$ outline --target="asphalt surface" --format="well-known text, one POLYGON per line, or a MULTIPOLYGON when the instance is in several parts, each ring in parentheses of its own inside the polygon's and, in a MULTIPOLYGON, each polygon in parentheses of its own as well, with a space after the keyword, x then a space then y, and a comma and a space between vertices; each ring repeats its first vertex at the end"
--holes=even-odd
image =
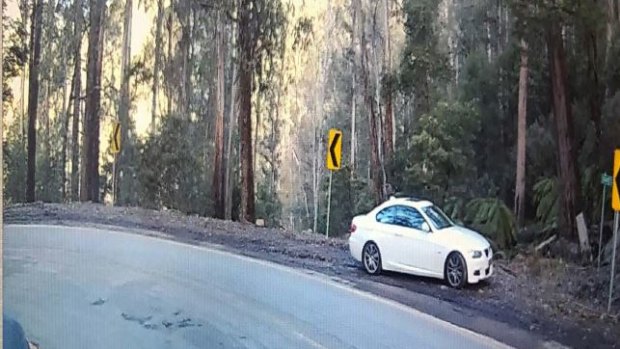
POLYGON ((363 293, 319 275, 311 275, 301 271, 220 251, 131 234, 93 229, 44 226, 4 226, 4 303, 6 308, 22 325, 28 337, 45 349, 62 348, 362 348, 497 348, 505 347, 497 341, 455 326, 397 303, 363 293))

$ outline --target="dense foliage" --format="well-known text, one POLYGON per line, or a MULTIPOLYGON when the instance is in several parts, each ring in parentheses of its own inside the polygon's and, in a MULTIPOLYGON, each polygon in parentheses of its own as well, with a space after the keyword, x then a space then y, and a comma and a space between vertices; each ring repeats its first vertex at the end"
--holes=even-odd
MULTIPOLYGON (((217 205, 230 205, 233 220, 239 218, 243 193, 243 165, 253 170, 256 216, 271 225, 325 233, 329 172, 324 168, 327 130, 334 127, 344 131, 343 169, 333 174, 329 235, 345 235, 351 218, 372 208, 386 193, 378 193, 375 183, 390 184, 395 191, 434 200, 459 222, 480 228, 499 248, 510 248, 519 238, 517 222, 513 217, 519 136, 526 138, 524 225, 535 224, 541 232, 556 231, 570 239, 576 238, 564 214, 571 199, 592 223, 601 205, 600 175, 610 170, 612 149, 620 146, 620 59, 620 10, 614 2, 487 0, 356 0, 321 2, 249 0, 243 2, 149 1, 136 3, 133 8, 155 20, 141 47, 132 47, 127 61, 121 48, 130 44, 124 23, 133 19, 124 9, 126 0, 107 1, 104 28, 101 111, 100 192, 102 201, 111 202, 114 187, 116 204, 173 209, 190 214, 215 215, 217 205), (524 43, 528 46, 525 136, 518 132, 519 81, 523 67, 524 43), (124 112, 130 116, 123 123, 123 152, 115 159, 108 151, 110 126, 124 112), (214 171, 225 167, 225 201, 213 194, 214 171), (569 113, 560 115, 553 97, 565 90, 569 113), (576 166, 575 187, 565 187, 566 163, 576 166), (566 62, 565 82, 552 71, 566 62), (557 130, 565 119, 567 143, 558 143, 564 134, 557 130), (252 163, 247 165, 247 154, 238 145, 251 146, 252 163), (251 100, 240 108, 240 95, 249 91, 251 100), (561 28, 561 44, 553 38, 555 27, 561 28), (123 91, 129 94, 127 105, 123 104, 123 91), (112 183, 112 168, 117 170, 116 182, 112 183), (224 133, 216 133, 221 121, 224 133), (252 120, 242 118, 248 110, 252 120), (251 79, 239 79, 249 72, 251 79)), ((83 112, 73 115, 71 105, 88 95, 83 82, 79 97, 73 94, 76 43, 83 42, 81 69, 85 68, 89 13, 93 2, 47 1, 43 13, 43 33, 36 153, 36 199, 46 201, 77 200, 70 193, 73 175, 81 178, 83 163, 79 161, 79 175, 73 172, 73 150, 81 150, 83 112), (76 5, 85 11, 85 25, 76 33, 76 5), (79 131, 77 147, 70 139, 79 131)), ((29 37, 32 3, 20 0, 20 14, 5 24, 4 107, 11 117, 4 138, 5 193, 7 202, 25 201, 26 148, 24 95, 13 87, 26 80, 30 51, 23 39, 29 37)))

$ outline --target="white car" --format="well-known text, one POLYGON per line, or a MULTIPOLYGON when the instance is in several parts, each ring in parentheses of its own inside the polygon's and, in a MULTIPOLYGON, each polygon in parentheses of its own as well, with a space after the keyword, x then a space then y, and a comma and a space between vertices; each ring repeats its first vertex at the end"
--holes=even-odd
POLYGON ((349 249, 354 258, 363 263, 365 270, 370 274, 375 275, 386 270, 442 279, 451 287, 460 288, 469 283, 476 283, 491 276, 493 272, 492 258, 493 252, 488 241, 479 233, 455 224, 436 206, 427 201, 410 198, 392 198, 365 215, 355 216, 350 227, 349 249))

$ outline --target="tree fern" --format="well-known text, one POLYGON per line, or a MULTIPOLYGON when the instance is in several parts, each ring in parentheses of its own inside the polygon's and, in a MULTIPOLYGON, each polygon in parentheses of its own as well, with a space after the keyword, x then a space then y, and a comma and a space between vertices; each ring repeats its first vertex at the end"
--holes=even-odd
POLYGON ((558 184, 556 178, 543 178, 536 183, 533 188, 534 192, 534 201, 536 208, 536 217, 539 223, 541 223, 543 227, 543 231, 546 231, 557 228, 557 224, 559 209, 559 205, 558 184))
POLYGON ((516 226, 514 216, 512 212, 501 200, 494 198, 477 198, 470 201, 465 208, 465 221, 478 229, 500 249, 510 249, 516 242, 516 226))

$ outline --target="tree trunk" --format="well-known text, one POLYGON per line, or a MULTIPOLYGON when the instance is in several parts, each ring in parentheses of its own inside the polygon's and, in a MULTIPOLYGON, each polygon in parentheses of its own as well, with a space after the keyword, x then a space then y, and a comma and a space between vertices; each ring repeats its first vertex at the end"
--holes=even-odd
POLYGON ((518 102, 517 157, 514 208, 518 226, 522 228, 524 221, 525 196, 526 188, 526 143, 527 121, 528 75, 529 77, 528 54, 528 45, 523 38, 521 42, 519 83, 518 102))
POLYGON ((352 175, 355 173, 356 159, 356 117, 357 95, 357 38, 358 34, 357 23, 359 0, 353 0, 352 3, 352 56, 353 54, 351 67, 352 71, 352 81, 351 112, 351 129, 350 152, 350 162, 351 166, 350 170, 352 175))
MULTIPOLYGON (((391 79, 384 80, 385 96, 385 110, 383 126, 383 144, 384 164, 387 164, 388 169, 391 163, 393 151, 393 108, 391 79)), ((391 73, 391 54, 390 31, 390 0, 385 0, 385 19, 384 60, 383 65, 384 77, 389 77, 391 73)), ((391 174, 388 178, 391 178, 391 174)))
MULTIPOLYGON (((25 116, 26 114, 24 97, 26 96, 25 89, 26 81, 28 72, 28 68, 24 67, 20 85, 21 90, 20 105, 21 116, 20 121, 20 131, 21 139, 20 137, 21 144, 24 150, 26 150, 26 127, 25 116)), ((27 6, 29 0, 21 0, 21 19, 25 29, 26 28, 28 24, 28 20, 29 16, 27 6)), ((25 42, 28 40, 28 35, 26 29, 24 32, 21 39, 25 42)), ((24 190, 27 188, 23 188, 24 190)))
POLYGON ((31 32, 30 45, 32 54, 30 58, 29 67, 30 74, 29 79, 28 108, 28 116, 29 120, 28 124, 27 169, 27 179, 26 202, 34 202, 35 198, 36 147, 36 128, 38 104, 39 84, 39 68, 41 52, 41 41, 43 0, 34 0, 31 22, 31 32))
MULTIPOLYGON (((131 26, 132 18, 132 0, 126 0, 125 4, 123 30, 121 62, 121 78, 120 99, 118 113, 121 129, 121 149, 117 161, 116 172, 122 174, 127 174, 126 169, 129 161, 126 158, 128 141, 130 136, 129 131, 130 122, 129 117, 129 112, 131 105, 129 88, 130 78, 129 70, 131 63, 131 36, 132 30, 131 26)), ((123 178, 113 173, 113 179, 116 183, 112 186, 116 192, 112 193, 115 202, 122 205, 126 202, 125 197, 127 196, 123 191, 124 187, 121 184, 123 178)))
POLYGON ((156 129, 157 117, 157 101, 159 85, 159 78, 161 67, 162 49, 161 45, 162 37, 162 30, 164 11, 164 4, 163 0, 157 0, 157 17, 156 21, 155 44, 155 59, 153 71, 152 100, 151 123, 150 128, 152 133, 154 133, 156 129))
POLYGON ((598 55, 597 34, 594 28, 589 27, 586 32, 584 40, 585 46, 585 51, 587 55, 587 61, 588 81, 591 85, 588 89, 590 113, 590 118, 593 124, 595 132, 595 149, 599 149, 599 141, 601 137, 601 106, 603 103, 603 95, 601 90, 598 65, 599 63, 598 55))
POLYGON ((82 0, 75 0, 75 7, 74 40, 75 49, 74 54, 74 71, 72 87, 73 109, 71 152, 72 156, 71 161, 71 196, 72 200, 79 200, 79 154, 80 150, 79 143, 79 127, 81 99, 81 57, 82 27, 83 18, 82 9, 82 0))
POLYGON ((223 191, 224 187, 223 155, 224 151, 224 72, 224 36, 222 32, 224 28, 223 22, 221 19, 221 11, 218 11, 217 15, 216 38, 215 38, 217 62, 215 102, 215 133, 214 137, 215 143, 215 154, 213 163, 214 169, 212 188, 212 194, 214 198, 214 213, 216 218, 224 218, 225 205, 224 204, 224 195, 223 191))
POLYGON ((365 93, 364 95, 369 114, 369 135, 371 151, 371 155, 370 174, 372 182, 372 186, 375 202, 375 204, 379 204, 382 200, 382 187, 380 173, 379 149, 377 134, 377 125, 374 99, 370 91, 369 80, 368 76, 369 72, 367 52, 366 46, 365 33, 362 33, 361 48, 362 70, 362 76, 365 93))
POLYGON ((67 162, 67 144, 69 129, 69 125, 70 115, 69 111, 71 103, 70 102, 70 98, 67 100, 67 91, 68 85, 66 81, 67 79, 67 71, 69 63, 67 56, 66 49, 62 47, 62 57, 63 55, 62 64, 62 78, 63 82, 62 101, 63 129, 62 127, 62 151, 61 156, 62 182, 62 197, 63 201, 67 201, 68 198, 67 193, 67 172, 66 168, 67 162))
POLYGON ((241 195, 240 220, 246 222, 254 222, 255 209, 254 202, 254 192, 252 138, 252 122, 251 118, 252 110, 251 100, 252 94, 253 69, 252 64, 254 60, 254 46, 252 36, 256 34, 251 32, 251 21, 254 20, 251 15, 251 10, 253 5, 251 0, 241 0, 239 10, 239 27, 238 40, 240 49, 239 70, 239 100, 238 123, 240 141, 241 195))
MULTIPOLYGON (((172 17, 173 15, 171 11, 168 15, 166 26, 168 36, 167 45, 167 59, 168 63, 167 70, 172 70, 172 59, 173 55, 172 50, 172 30, 173 22, 172 17)), ((170 116, 172 109, 172 98, 173 92, 171 86, 172 82, 168 76, 165 81, 167 85, 167 115, 170 116)), ((174 8, 173 7, 174 2, 171 0, 170 8, 174 8)), ((170 75, 170 73, 167 74, 170 75)))
POLYGON ((231 169, 233 162, 231 161, 232 151, 232 138, 234 131, 235 122, 234 118, 237 108, 236 94, 237 84, 237 68, 234 40, 236 32, 236 26, 234 20, 231 24, 232 29, 230 39, 230 62, 232 72, 230 92, 230 103, 226 152, 225 177, 224 184, 225 182, 225 220, 232 220, 232 190, 233 186, 231 169))
POLYGON ((89 43, 88 50, 87 76, 85 116, 85 131, 83 141, 83 146, 85 157, 84 167, 85 167, 83 192, 81 194, 81 201, 86 201, 99 202, 99 148, 100 142, 99 138, 100 128, 100 104, 102 60, 105 8, 105 0, 90 0, 90 25, 88 39, 89 43))
POLYGON ((548 47, 552 94, 553 113, 555 121, 558 151, 558 164, 561 187, 561 209, 560 226, 563 233, 574 238, 576 231, 576 217, 580 210, 579 206, 579 197, 580 189, 575 161, 575 155, 573 135, 573 123, 570 102, 567 95, 567 88, 568 80, 564 48, 560 28, 557 23, 551 23, 547 43, 548 47))

